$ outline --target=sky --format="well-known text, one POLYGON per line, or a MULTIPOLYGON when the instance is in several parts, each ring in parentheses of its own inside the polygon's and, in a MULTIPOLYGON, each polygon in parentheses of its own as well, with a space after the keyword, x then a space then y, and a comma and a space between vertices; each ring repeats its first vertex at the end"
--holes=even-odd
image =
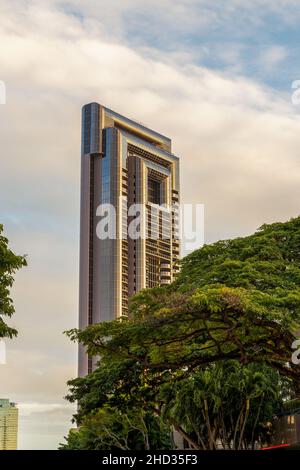
POLYGON ((62 332, 77 325, 78 309, 78 271, 80 160, 80 106, 91 101, 96 101, 173 138, 173 152, 181 159, 181 198, 183 203, 201 203, 205 205, 205 242, 210 243, 220 239, 248 235, 264 223, 287 220, 299 214, 300 184, 300 105, 292 101, 292 82, 299 79, 300 5, 298 0, 214 0, 86 0, 58 1, 0 0, 0 80, 6 84, 6 104, 0 104, 0 220, 14 252, 27 255, 28 267, 18 272, 12 294, 17 312, 9 323, 20 331, 18 338, 7 342, 7 365, 0 365, 0 396, 18 402, 20 411, 19 449, 56 449, 70 427, 74 406, 66 403, 67 381, 76 376, 77 349, 62 332))

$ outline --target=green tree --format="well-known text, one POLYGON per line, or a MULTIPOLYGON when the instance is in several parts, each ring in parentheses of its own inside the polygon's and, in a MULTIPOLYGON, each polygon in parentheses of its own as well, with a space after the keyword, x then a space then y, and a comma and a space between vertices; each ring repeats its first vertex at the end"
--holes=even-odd
POLYGON ((17 256, 8 248, 8 239, 3 236, 3 226, 0 224, 0 316, 0 338, 11 337, 18 335, 16 329, 9 327, 5 321, 4 316, 11 317, 15 311, 12 300, 10 296, 10 290, 14 281, 14 273, 22 267, 26 265, 26 261, 24 256, 17 256))
MULTIPOLYGON (((208 449, 217 449, 220 445, 224 448, 231 449, 254 449, 256 443, 268 443, 272 435, 271 421, 275 414, 283 408, 284 386, 283 380, 278 373, 269 367, 255 364, 243 365, 236 361, 229 360, 211 365, 204 369, 196 371, 183 381, 176 383, 171 387, 167 385, 162 388, 161 397, 164 403, 163 410, 163 418, 171 418, 173 422, 181 425, 189 437, 189 442, 192 448, 207 450, 208 449)), ((287 382, 287 386, 291 385, 287 382)))
POLYGON ((102 356, 98 369, 88 376, 70 381, 70 401, 78 400, 80 410, 75 419, 81 426, 89 414, 106 406, 116 407, 123 412, 139 409, 142 414, 151 413, 162 418, 168 426, 173 426, 193 447, 214 448, 218 439, 238 449, 252 446, 255 440, 266 438, 267 430, 263 430, 262 420, 266 420, 281 403, 287 382, 292 395, 299 393, 300 375, 299 367, 291 363, 291 346, 297 335, 300 317, 300 217, 285 223, 265 225, 252 236, 219 242, 205 246, 183 259, 179 277, 171 286, 142 291, 132 299, 129 317, 88 327, 82 331, 74 329, 68 333, 71 339, 83 343, 91 356, 102 356), (199 408, 195 422, 188 424, 182 409, 188 409, 182 394, 189 400, 195 395, 194 407, 199 408), (238 398, 232 411, 232 392, 238 398), (169 406, 165 405, 169 393, 169 406), (190 386, 195 391, 187 393, 190 386), (224 382, 224 389, 219 385, 224 382))
POLYGON ((87 415, 82 422, 78 431, 71 430, 67 439, 67 443, 60 446, 61 450, 144 450, 154 450, 171 448, 170 434, 170 430, 164 425, 163 421, 151 413, 143 414, 139 408, 135 410, 131 409, 121 411, 120 408, 105 406, 87 415))

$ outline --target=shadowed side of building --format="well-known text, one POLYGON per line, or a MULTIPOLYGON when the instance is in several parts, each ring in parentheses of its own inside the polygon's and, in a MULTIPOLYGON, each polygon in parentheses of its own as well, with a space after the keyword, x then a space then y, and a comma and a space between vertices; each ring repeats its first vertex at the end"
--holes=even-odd
MULTIPOLYGON (((96 103, 91 103, 84 106, 82 112, 81 199, 80 256, 79 328, 83 328, 99 322, 112 320, 128 314, 128 299, 142 289, 171 283, 176 273, 180 247, 178 234, 179 214, 179 159, 171 152, 171 139, 96 103), (115 213, 114 237, 99 238, 97 229, 102 213, 99 207, 113 206, 115 213), (143 207, 144 213, 140 229, 144 236, 136 238, 130 237, 128 229, 132 221, 131 208, 136 205, 143 207)), ((83 376, 92 371, 97 360, 88 357, 83 347, 79 345, 79 375, 83 376)))

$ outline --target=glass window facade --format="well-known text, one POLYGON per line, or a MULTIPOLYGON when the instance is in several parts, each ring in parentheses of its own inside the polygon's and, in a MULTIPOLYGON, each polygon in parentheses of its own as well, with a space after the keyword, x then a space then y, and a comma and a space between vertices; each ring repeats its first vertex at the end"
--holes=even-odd
POLYGON ((110 145, 111 137, 107 134, 105 141, 106 139, 106 151, 102 159, 102 179, 101 183, 102 193, 101 202, 102 204, 109 203, 111 202, 110 193, 110 145))
POLYGON ((148 177, 148 202, 160 205, 161 203, 161 183, 150 177, 148 177))
MULTIPOLYGON (((179 244, 175 233, 176 215, 171 208, 172 203, 179 201, 179 159, 171 153, 171 140, 96 103, 91 103, 83 108, 81 215, 80 268, 80 327, 84 328, 88 324, 110 320, 128 314, 128 299, 140 289, 168 284, 173 280, 176 271, 175 264, 179 256, 179 244), (116 212, 116 238, 101 240, 96 237, 96 229, 99 218, 96 213, 99 204, 112 204, 116 212), (132 216, 128 216, 128 208, 133 204, 142 204, 144 211, 144 219, 141 232, 144 236, 138 239, 128 238, 128 227, 132 220, 132 216)), ((82 376, 94 367, 95 362, 92 358, 88 359, 82 347, 79 356, 79 372, 82 376)))

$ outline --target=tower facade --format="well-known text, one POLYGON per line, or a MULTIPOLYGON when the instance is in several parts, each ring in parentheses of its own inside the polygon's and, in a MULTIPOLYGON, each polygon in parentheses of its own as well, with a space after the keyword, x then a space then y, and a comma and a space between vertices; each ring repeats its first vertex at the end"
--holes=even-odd
POLYGON ((18 425, 18 410, 15 403, 10 403, 9 399, 0 399, 0 450, 17 450, 18 425))
MULTIPOLYGON (((171 143, 170 139, 97 103, 91 103, 84 106, 82 112, 81 200, 80 256, 79 328, 84 328, 89 325, 118 318, 128 314, 128 299, 142 289, 171 283, 176 274, 179 249, 178 225, 179 221, 179 159, 171 153, 171 143)), ((83 347, 79 345, 79 375, 85 375, 94 368, 93 359, 88 357, 83 347)))

